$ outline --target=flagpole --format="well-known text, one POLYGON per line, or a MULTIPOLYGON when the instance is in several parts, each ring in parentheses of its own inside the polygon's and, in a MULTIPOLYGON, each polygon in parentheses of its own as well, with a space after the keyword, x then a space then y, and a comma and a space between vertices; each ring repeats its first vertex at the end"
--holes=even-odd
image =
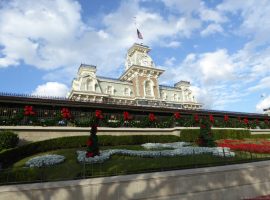
POLYGON ((143 38, 140 32, 139 31, 137 22, 136 17, 137 16, 133 17, 134 21, 134 24, 137 32, 136 43, 139 43, 143 45, 143 42, 139 40, 143 40, 143 38))

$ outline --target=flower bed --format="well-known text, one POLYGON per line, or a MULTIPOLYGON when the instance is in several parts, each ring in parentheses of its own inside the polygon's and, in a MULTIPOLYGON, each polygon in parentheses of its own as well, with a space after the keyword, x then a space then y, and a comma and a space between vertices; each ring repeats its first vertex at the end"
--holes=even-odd
POLYGON ((150 143, 144 144, 141 146, 145 146, 149 149, 160 148, 171 148, 174 150, 170 150, 148 151, 141 151, 121 149, 116 149, 101 151, 100 155, 98 156, 86 158, 86 152, 84 151, 77 151, 77 158, 78 162, 83 163, 91 164, 94 163, 101 163, 110 158, 113 154, 128 156, 136 156, 149 158, 166 157, 183 156, 190 155, 207 154, 211 154, 215 156, 226 157, 233 157, 235 156, 234 152, 231 152, 229 148, 213 147, 212 148, 208 147, 182 147, 188 143, 179 142, 175 143, 169 143, 165 144, 155 143, 150 143))
POLYGON ((262 140, 264 139, 253 141, 255 140, 234 140, 224 139, 226 140, 221 140, 217 142, 218 146, 221 147, 227 147, 233 150, 245 151, 249 152, 258 153, 270 153, 270 141, 268 140, 262 140))
POLYGON ((60 155, 50 154, 52 155, 48 155, 38 156, 31 159, 26 162, 26 166, 31 167, 42 167, 55 165, 61 163, 65 160, 65 157, 61 155, 60 155))
POLYGON ((147 143, 140 145, 142 146, 146 149, 154 149, 165 148, 169 148, 176 149, 181 147, 188 146, 191 144, 187 142, 175 142, 173 143, 164 143, 166 144, 160 143, 147 143))

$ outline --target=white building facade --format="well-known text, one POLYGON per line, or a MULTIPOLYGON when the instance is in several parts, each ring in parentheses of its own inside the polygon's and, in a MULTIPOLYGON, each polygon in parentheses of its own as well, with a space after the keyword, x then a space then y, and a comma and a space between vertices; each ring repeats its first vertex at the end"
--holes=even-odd
POLYGON ((180 81, 173 86, 175 87, 159 85, 158 80, 159 76, 164 72, 164 70, 156 68, 152 59, 149 55, 150 47, 140 44, 134 44, 128 51, 125 63, 125 72, 118 79, 96 76, 96 66, 81 64, 78 71, 77 76, 72 83, 72 88, 69 94, 69 99, 77 101, 82 101, 123 104, 134 105, 154 106, 161 107, 170 107, 186 109, 200 109, 203 104, 198 103, 189 87, 190 87, 190 83, 186 81, 180 81))

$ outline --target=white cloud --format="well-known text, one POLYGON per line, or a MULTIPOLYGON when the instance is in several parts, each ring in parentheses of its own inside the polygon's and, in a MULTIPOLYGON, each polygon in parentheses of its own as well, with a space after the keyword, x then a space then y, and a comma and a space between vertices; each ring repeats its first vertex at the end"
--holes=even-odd
POLYGON ((74 38, 78 36, 84 27, 81 22, 80 13, 80 5, 76 2, 65 0, 55 1, 49 0, 33 1, 28 0, 24 1, 10 1, 0 9, 0 43, 3 47, 2 54, 1 63, 4 68, 8 64, 19 64, 20 60, 28 64, 44 69, 52 69, 57 68, 70 62, 72 57, 77 54, 70 49, 67 51, 70 47, 67 41, 74 41, 74 38))
POLYGON ((66 97, 67 93, 69 90, 69 88, 64 84, 56 82, 47 82, 47 83, 37 86, 37 87, 32 93, 32 95, 48 96, 55 97, 66 97))
POLYGON ((189 14, 193 12, 196 12, 201 6, 201 0, 162 0, 165 5, 171 9, 179 11, 182 13, 186 13, 189 14))
POLYGON ((259 90, 266 89, 270 89, 270 77, 266 77, 262 79, 261 79, 257 85, 255 86, 250 87, 248 90, 252 92, 259 90))
POLYGON ((270 106, 270 95, 266 97, 260 101, 258 103, 256 106, 256 110, 259 112, 263 112, 263 109, 269 108, 270 106))
POLYGON ((164 66, 165 72, 161 77, 162 84, 170 84, 173 82, 177 82, 181 80, 186 80, 191 82, 193 90, 197 99, 205 105, 205 108, 219 109, 223 109, 229 104, 241 101, 242 98, 248 95, 248 93, 242 89, 245 87, 237 80, 238 72, 235 68, 235 64, 232 55, 229 55, 226 49, 220 49, 213 52, 210 52, 199 54, 192 53, 187 55, 185 59, 181 63, 177 64, 172 63, 172 67, 164 66))
POLYGON ((223 32, 223 30, 222 26, 221 26, 218 24, 209 24, 205 29, 201 31, 201 35, 203 36, 207 36, 215 33, 219 33, 223 32))
POLYGON ((197 14, 202 21, 208 21, 218 23, 223 23, 227 21, 227 17, 221 12, 219 10, 213 9, 208 8, 202 0, 161 0, 168 8, 174 11, 177 11, 183 14, 191 16, 193 14, 197 14))
POLYGON ((254 0, 250 0, 244 2, 240 0, 226 0, 218 6, 218 10, 227 13, 231 13, 235 15, 235 17, 239 18, 241 22, 240 28, 238 28, 238 33, 242 35, 247 35, 252 37, 252 40, 245 46, 249 48, 254 48, 267 43, 269 44, 270 42, 269 34, 270 30, 270 25, 269 21, 270 15, 270 5, 268 0, 259 0, 261 1, 254 0))
POLYGON ((167 58, 164 63, 165 66, 173 66, 176 60, 176 58, 174 57, 169 57, 171 58, 167 58))
POLYGON ((181 46, 181 42, 177 41, 169 41, 171 42, 162 44, 162 46, 170 48, 176 48, 181 46))
POLYGON ((200 71, 201 75, 203 76, 202 79, 204 82, 215 81, 215 82, 220 81, 227 81, 227 80, 232 78, 233 76, 234 70, 234 66, 233 62, 228 54, 226 49, 221 49, 214 52, 206 53, 200 55, 199 58, 195 64, 200 71))
POLYGON ((204 21, 211 21, 217 23, 223 23, 227 21, 227 19, 221 12, 211 9, 208 8, 204 6, 202 6, 199 11, 200 18, 204 21))
POLYGON ((70 82, 80 63, 94 64, 98 66, 98 73, 103 72, 103 75, 113 74, 117 73, 124 62, 124 58, 126 51, 136 40, 136 34, 133 22, 133 17, 136 16, 139 27, 144 37, 144 43, 152 46, 156 44, 161 46, 169 40, 170 42, 165 45, 172 48, 179 47, 180 43, 179 38, 184 37, 188 37, 201 26, 200 21, 186 16, 181 17, 171 16, 167 18, 152 10, 140 6, 139 1, 122 1, 117 9, 100 17, 99 22, 101 28, 97 29, 82 21, 81 16, 82 11, 80 5, 77 1, 69 0, 58 0, 60 1, 46 0, 37 1, 29 0, 22 1, 16 0, 12 0, 0 8, 0 46, 2 47, 0 59, 0 67, 7 67, 24 63, 49 72, 44 76, 45 80, 70 82))

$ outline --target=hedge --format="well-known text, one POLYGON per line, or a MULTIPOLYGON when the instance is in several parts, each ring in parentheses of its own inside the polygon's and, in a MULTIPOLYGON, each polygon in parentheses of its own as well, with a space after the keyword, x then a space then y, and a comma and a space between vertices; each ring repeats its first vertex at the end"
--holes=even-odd
POLYGON ((251 138, 258 139, 270 139, 270 134, 258 134, 254 135, 251 135, 251 138))
MULTIPOLYGON (((7 167, 12 164, 26 157, 39 153, 58 149, 77 148, 85 147, 88 136, 75 136, 71 137, 65 137, 47 140, 32 143, 11 149, 5 151, 0 153, 0 163, 2 163, 3 167, 7 167)), ((164 142, 176 142, 180 140, 179 136, 169 135, 134 135, 132 136, 99 136, 99 144, 102 146, 130 145, 137 145, 149 142, 155 143, 164 142)))
MULTIPOLYGON (((211 131, 214 137, 214 140, 225 139, 237 139, 250 138, 251 136, 250 131, 248 130, 242 130, 224 129, 212 129, 211 131)), ((185 130, 181 130, 180 136, 180 140, 182 141, 189 142, 195 142, 197 139, 199 135, 200 130, 198 129, 183 129, 185 130)))
POLYGON ((16 147, 19 141, 19 138, 17 134, 15 134, 11 131, 7 130, 2 130, 4 131, 0 131, 0 152, 5 149, 13 148, 16 147))

